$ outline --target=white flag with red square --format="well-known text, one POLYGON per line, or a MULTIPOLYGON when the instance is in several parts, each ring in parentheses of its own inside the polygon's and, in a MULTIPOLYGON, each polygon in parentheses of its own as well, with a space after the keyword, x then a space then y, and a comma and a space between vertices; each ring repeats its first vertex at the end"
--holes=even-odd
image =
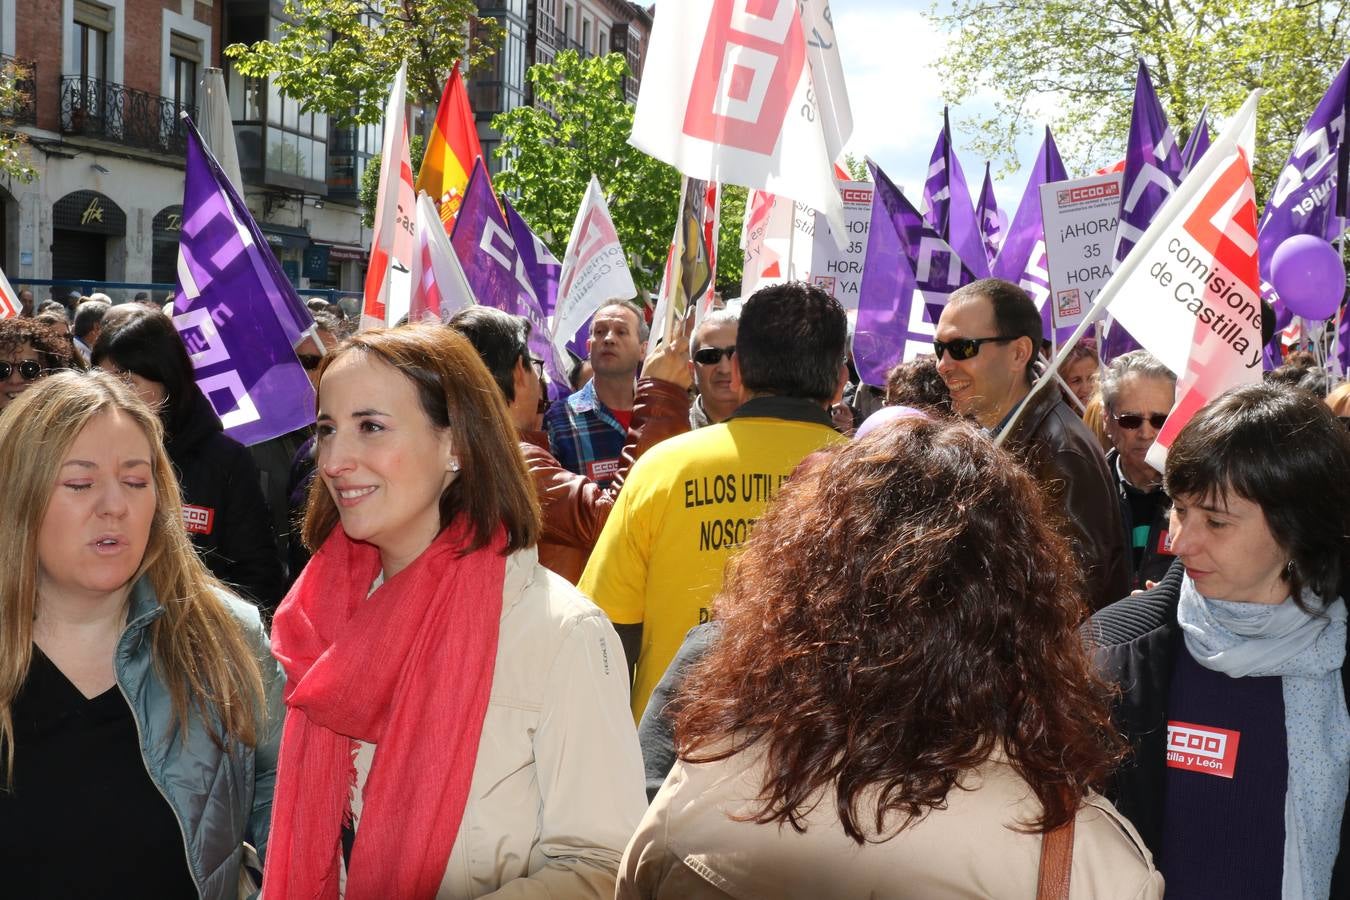
POLYGON ((1255 137, 1255 112, 1259 92, 1253 92, 1223 135, 1204 156, 1158 214, 1131 254, 1139 259, 1130 271, 1117 274, 1126 278, 1112 302, 1111 313, 1147 349, 1178 375, 1177 403, 1149 454, 1149 462, 1161 470, 1174 437, 1201 407, 1230 388, 1262 379, 1261 310, 1257 250, 1257 211, 1251 167, 1255 137))
POLYGON ((853 128, 838 46, 826 0, 682 0, 661 4, 656 14, 630 139, 633 146, 672 165, 691 178, 741 185, 792 198, 825 213, 836 235, 845 234, 842 203, 833 179, 833 166, 853 128))

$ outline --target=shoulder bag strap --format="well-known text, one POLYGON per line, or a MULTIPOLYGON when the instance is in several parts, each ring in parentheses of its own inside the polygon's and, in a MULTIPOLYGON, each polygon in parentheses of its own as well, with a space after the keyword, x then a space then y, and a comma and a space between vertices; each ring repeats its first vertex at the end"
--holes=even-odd
POLYGON ((1070 818, 1066 823, 1044 834, 1040 859, 1037 900, 1068 900, 1072 863, 1075 818, 1070 818))

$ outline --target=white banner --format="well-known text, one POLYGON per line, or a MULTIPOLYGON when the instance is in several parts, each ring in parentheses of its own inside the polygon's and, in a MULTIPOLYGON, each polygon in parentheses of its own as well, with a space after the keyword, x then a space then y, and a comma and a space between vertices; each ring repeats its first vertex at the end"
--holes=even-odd
MULTIPOLYGON (((818 239, 813 241, 809 280, 837 299, 846 310, 856 311, 858 307, 861 280, 870 224, 873 186, 870 182, 840 181, 838 185, 844 211, 845 232, 842 237, 830 234, 830 240, 818 239)), ((815 235, 832 231, 825 216, 817 213, 815 217, 815 235)))
POLYGON ((1040 191, 1054 328, 1071 327, 1080 322, 1112 274, 1112 265, 1119 215, 1122 173, 1112 173, 1079 179, 1041 184, 1040 191))
POLYGON ((425 192, 420 192, 417 200, 416 247, 413 260, 412 285, 413 299, 409 319, 447 321, 459 310, 475 304, 475 299, 458 258, 452 247, 435 204, 425 192))
POLYGON ((630 139, 634 146, 695 178, 762 189, 823 211, 840 235, 844 232, 843 209, 833 182, 833 166, 853 128, 836 37, 825 0, 682 0, 663 4, 656 13, 630 139))
POLYGON ((586 321, 602 306, 610 301, 631 299, 637 292, 613 223, 598 179, 593 175, 581 203, 562 263, 553 326, 553 341, 561 359, 566 358, 566 345, 586 321))

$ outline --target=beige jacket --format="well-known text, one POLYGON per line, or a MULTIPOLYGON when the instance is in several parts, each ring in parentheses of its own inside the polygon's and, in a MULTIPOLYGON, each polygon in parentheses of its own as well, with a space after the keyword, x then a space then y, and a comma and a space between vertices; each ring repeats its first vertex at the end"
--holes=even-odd
MULTIPOLYGON (((641 755, 629 706, 628 677, 620 642, 604 614, 565 580, 539 565, 535 549, 514 553, 507 561, 500 633, 491 694, 465 811, 437 898, 443 900, 530 898, 611 898, 622 851, 643 814, 646 796, 641 755)), ((352 803, 359 836, 360 793, 376 748, 367 744, 357 753, 358 787, 352 803)))
MULTIPOLYGON (((859 846, 845 835, 834 810, 832 793, 807 816, 805 834, 784 825, 732 821, 726 813, 745 813, 762 782, 759 754, 752 750, 718 763, 693 765, 677 762, 624 854, 615 900, 729 900, 798 900, 998 898, 1035 898, 1041 838, 1010 829, 1009 825, 1038 815, 1039 803, 1008 764, 990 761, 960 781, 965 790, 952 790, 945 810, 935 810, 895 837, 859 846)), ((1151 900, 1162 897, 1163 881, 1133 827, 1104 799, 1094 796, 1077 816, 1070 895, 1073 900, 1151 900)))

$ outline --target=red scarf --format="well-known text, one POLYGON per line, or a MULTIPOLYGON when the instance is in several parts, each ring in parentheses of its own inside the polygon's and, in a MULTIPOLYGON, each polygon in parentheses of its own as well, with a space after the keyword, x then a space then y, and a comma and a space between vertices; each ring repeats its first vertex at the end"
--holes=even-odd
POLYGON ((265 895, 280 900, 334 899, 338 896, 341 825, 350 808, 356 740, 378 745, 363 793, 363 808, 346 883, 348 900, 434 898, 444 874, 466 805, 493 677, 502 605, 505 533, 499 529, 490 545, 459 559, 469 533, 458 521, 444 530, 414 562, 366 598, 381 565, 376 548, 347 538, 339 525, 319 549, 277 611, 272 629, 272 652, 286 672, 285 712, 264 878, 265 895))

